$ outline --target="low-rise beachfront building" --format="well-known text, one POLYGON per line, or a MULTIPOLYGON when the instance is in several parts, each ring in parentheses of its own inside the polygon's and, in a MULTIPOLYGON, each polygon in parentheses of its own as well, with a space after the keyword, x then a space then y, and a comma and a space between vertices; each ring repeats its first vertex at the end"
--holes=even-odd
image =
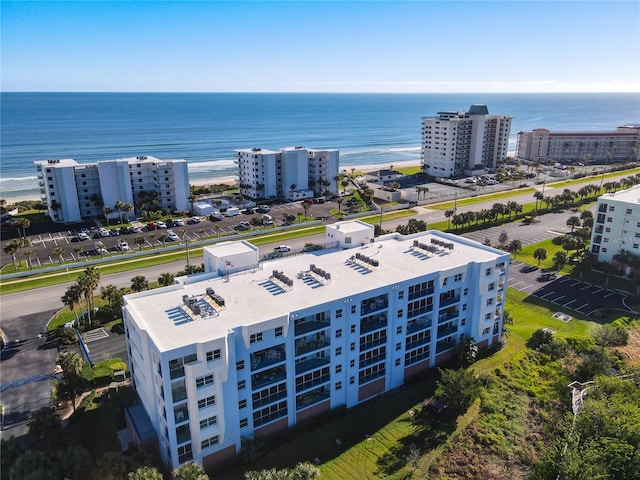
POLYGON ((190 210, 188 169, 186 160, 160 160, 154 157, 139 156, 129 158, 101 161, 93 163, 79 163, 72 159, 37 161, 36 166, 42 201, 47 205, 48 214, 54 222, 68 223, 96 217, 103 214, 105 205, 111 209, 110 218, 127 217, 134 215, 134 211, 123 212, 116 209, 116 203, 129 204, 137 208, 146 203, 152 204, 154 208, 169 210, 190 210))
POLYGON ((437 117, 423 117, 422 122, 422 137, 421 162, 424 173, 436 177, 448 177, 476 171, 480 168, 489 170, 495 169, 498 162, 507 156, 512 117, 507 115, 490 115, 486 105, 472 105, 467 112, 439 112, 437 117))
POLYGON ((267 199, 284 198, 288 200, 299 200, 327 193, 337 193, 337 183, 335 178, 338 174, 339 164, 339 154, 337 150, 328 150, 310 149, 300 146, 283 148, 278 151, 274 151, 260 148, 237 150, 239 168, 240 190, 243 195, 255 199, 267 199))
POLYGON ((543 128, 519 132, 517 136, 516 155, 520 161, 544 164, 557 162, 565 164, 590 163, 617 163, 637 160, 640 143, 640 125, 623 125, 614 131, 602 132, 553 132, 543 128))
POLYGON ((613 193, 604 194, 598 198, 597 203, 590 245, 591 252, 595 257, 596 261, 604 263, 611 263, 615 256, 624 251, 640 258, 640 185, 631 188, 613 193))
POLYGON ((175 285, 125 296, 123 314, 132 381, 158 438, 159 453, 170 469, 190 460, 208 467, 234 457, 240 450, 242 437, 266 437, 338 407, 349 408, 399 386, 408 379, 450 359, 462 337, 472 337, 481 349, 500 341, 509 264, 509 254, 451 234, 431 230, 408 236, 395 233, 374 239, 374 226, 353 220, 326 226, 326 249, 312 252, 294 251, 274 260, 261 261, 258 249, 246 241, 226 242, 204 248, 205 273, 177 280, 175 285))

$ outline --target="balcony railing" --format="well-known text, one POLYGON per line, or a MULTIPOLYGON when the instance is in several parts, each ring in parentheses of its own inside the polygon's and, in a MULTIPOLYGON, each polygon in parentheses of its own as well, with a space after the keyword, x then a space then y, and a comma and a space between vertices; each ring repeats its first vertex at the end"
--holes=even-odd
POLYGON ((330 346, 330 342, 326 340, 316 339, 303 343, 299 343, 301 344, 296 343, 295 355, 298 356, 310 353, 320 349, 325 348, 330 346))
POLYGON ((415 321, 407 323, 407 334, 409 334, 424 330, 432 326, 432 320, 425 317, 423 317, 415 321))
POLYGON ((268 367, 286 361, 286 353, 284 349, 276 348, 265 350, 259 353, 252 354, 250 355, 251 363, 251 370, 254 371, 263 369, 268 367))
POLYGON ((329 322, 309 321, 296 325, 294 329, 295 336, 304 335, 320 329, 325 329, 329 327, 329 322))
POLYGON ((447 321, 458 317, 459 313, 458 311, 454 311, 456 312, 452 312, 442 313, 438 315, 438 323, 441 324, 447 321))
POLYGON ((436 345, 436 354, 439 354, 449 350, 456 347, 456 343, 454 342, 437 342, 436 345))
POLYGON ((388 307, 388 301, 384 300, 374 300, 367 303, 363 302, 363 304, 361 307, 361 315, 365 315, 385 309, 388 307))
POLYGON ((187 397, 187 391, 185 388, 181 388, 176 390, 172 390, 172 395, 173 403, 175 403, 186 399, 187 397))
POLYGON ((253 390, 264 387, 276 382, 284 380, 286 377, 286 371, 284 367, 278 367, 262 372, 251 375, 252 386, 253 390))
POLYGON ((186 405, 179 408, 175 409, 174 410, 174 415, 175 423, 178 424, 189 420, 189 413, 187 408, 186 405))
POLYGON ((374 316, 367 319, 363 319, 360 326, 360 335, 365 334, 378 329, 383 328, 387 326, 387 317, 384 315, 380 315, 378 316, 374 316))
POLYGON ((451 298, 441 298, 440 303, 440 307, 445 307, 459 302, 460 301, 460 297, 459 295, 451 298))
POLYGON ((322 366, 330 364, 330 358, 321 358, 313 357, 306 360, 301 361, 295 364, 295 370, 297 376, 311 370, 314 370, 322 366))
POLYGON ((306 394, 301 395, 296 398, 296 410, 300 410, 321 402, 330 398, 330 392, 311 392, 306 394))
POLYGON ((457 327, 451 327, 447 328, 439 328, 437 332, 437 339, 441 339, 456 332, 457 331, 457 327))

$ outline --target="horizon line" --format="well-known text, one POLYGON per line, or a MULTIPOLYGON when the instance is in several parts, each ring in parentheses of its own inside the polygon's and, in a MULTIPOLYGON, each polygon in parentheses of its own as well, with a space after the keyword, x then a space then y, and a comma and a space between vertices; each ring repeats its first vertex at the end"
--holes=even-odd
POLYGON ((498 95, 507 94, 549 94, 553 95, 558 94, 640 94, 640 90, 634 91, 506 91, 502 92, 490 91, 483 91, 445 92, 441 91, 407 92, 400 91, 394 92, 368 91, 363 92, 343 91, 328 92, 326 91, 177 91, 169 90, 147 91, 123 90, 0 90, 0 94, 7 93, 89 93, 112 94, 293 94, 352 94, 356 95, 363 94, 417 95, 426 94, 432 95, 437 94, 447 95, 456 94, 494 94, 498 95))

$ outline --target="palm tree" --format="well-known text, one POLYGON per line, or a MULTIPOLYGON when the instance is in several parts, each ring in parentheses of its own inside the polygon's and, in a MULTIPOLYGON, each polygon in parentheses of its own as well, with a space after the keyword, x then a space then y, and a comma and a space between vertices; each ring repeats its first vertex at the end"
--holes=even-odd
POLYGON ((338 203, 338 214, 341 214, 341 205, 344 201, 345 200, 344 197, 339 197, 336 200, 337 205, 338 203))
POLYGON ((143 244, 144 245, 146 241, 143 235, 137 235, 134 240, 134 241, 139 247, 139 251, 143 250, 142 249, 143 244))
POLYGON ((538 261, 538 265, 539 267, 542 260, 546 260, 547 256, 547 250, 541 247, 534 249, 533 256, 533 258, 537 260, 538 261))
POLYGON ((83 247, 80 245, 78 245, 73 248, 73 251, 77 254, 78 258, 82 255, 83 251, 83 247))
POLYGON ((65 250, 62 248, 58 246, 52 250, 52 255, 57 256, 58 258, 59 263, 61 264, 64 258, 63 257, 65 250))
POLYGON ((220 232, 222 227, 220 225, 216 224, 214 227, 214 228, 216 231, 216 233, 218 237, 220 236, 220 232))
POLYGON ((99 286, 101 275, 100 271, 94 266, 89 266, 78 277, 77 282, 81 290, 86 302, 88 327, 92 328, 92 316, 94 308, 94 291, 99 286))
POLYGON ((124 205, 124 204, 121 200, 117 200, 114 205, 114 209, 118 211, 119 221, 119 223, 122 223, 122 213, 124 205))
POLYGON ((110 215, 112 212, 113 211, 111 207, 105 205, 104 207, 103 205, 103 213, 108 226, 109 225, 110 215))
POLYGON ((508 248, 509 252, 514 254, 514 260, 517 259, 517 254, 521 249, 522 251, 522 243, 519 239, 515 239, 510 242, 510 243, 508 248))
POLYGON ((566 264, 568 260, 568 256, 566 252, 564 251, 558 251, 554 254, 553 258, 554 268, 559 271, 566 264))
POLYGON ((131 289, 135 292, 140 292, 148 289, 150 287, 149 286, 148 282, 144 276, 140 275, 137 275, 131 278, 131 289))
POLYGON ((209 478, 205 471, 201 466, 197 464, 192 462, 188 462, 179 466, 178 468, 173 471, 173 476, 174 480, 209 480, 209 478))
POLYGON ((29 424, 29 436, 33 439, 42 447, 46 450, 52 450, 58 445, 62 431, 60 420, 58 413, 52 410, 48 406, 31 413, 31 421, 29 424))
POLYGON ((80 305, 82 297, 82 293, 80 289, 78 284, 73 284, 67 288, 64 295, 61 298, 62 303, 71 310, 72 310, 76 318, 76 323, 78 323, 79 318, 75 307, 80 305))
POLYGON ((128 473, 128 480, 163 480, 163 476, 155 467, 143 466, 132 472, 128 473))
POLYGON ((448 225, 447 229, 450 229, 451 225, 451 219, 455 213, 455 210, 453 209, 446 209, 444 213, 445 216, 448 220, 448 225))
POLYGON ((30 228, 31 222, 28 218, 24 217, 21 217, 16 220, 15 225, 18 230, 22 229, 22 233, 21 237, 24 238, 26 237, 26 229, 30 228))
POLYGON ((173 284, 174 282, 175 277, 172 273, 168 272, 166 272, 161 274, 158 280, 158 284, 161 286, 168 286, 173 284))
POLYGON ((155 233, 150 233, 149 236, 149 243, 151 244, 152 248, 155 248, 153 241, 155 237, 155 233))
POLYGON ((566 225, 571 227, 571 232, 573 232, 576 226, 580 226, 581 222, 580 217, 574 215, 569 217, 566 222, 566 225))
POLYGON ((23 252, 25 256, 27 261, 27 265, 29 269, 32 269, 33 267, 31 259, 31 257, 35 256, 35 253, 31 250, 26 250, 23 252))
POLYGON ((165 247, 165 243, 167 238, 168 238, 168 234, 161 232, 158 238, 160 242, 161 242, 163 247, 165 247))
POLYGON ((65 382, 65 384, 72 401, 73 410, 75 413, 76 407, 75 403, 76 393, 76 389, 81 380, 81 375, 83 368, 83 360, 77 353, 68 351, 61 354, 56 358, 56 363, 60 365, 63 371, 63 375, 65 382))
POLYGON ((304 218, 305 222, 307 218, 307 213, 308 209, 312 206, 309 203, 305 202, 303 202, 302 205, 302 207, 304 211, 304 218))
POLYGON ((129 218, 129 213, 133 211, 134 210, 134 206, 130 203, 129 204, 128 202, 123 204, 122 209, 124 211, 128 214, 126 216, 128 221, 129 218))
POLYGON ((5 254, 11 255, 14 268, 14 270, 17 270, 16 261, 16 255, 18 251, 18 242, 14 241, 13 241, 9 243, 5 245, 4 244, 3 250, 5 254))

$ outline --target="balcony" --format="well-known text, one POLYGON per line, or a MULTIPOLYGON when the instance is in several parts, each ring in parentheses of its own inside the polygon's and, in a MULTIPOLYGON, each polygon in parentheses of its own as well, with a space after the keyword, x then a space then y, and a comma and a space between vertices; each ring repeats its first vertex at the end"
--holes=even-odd
POLYGON ((318 376, 309 380, 305 381, 296 382, 296 392, 300 392, 319 385, 329 382, 330 376, 327 372, 326 374, 318 376))
POLYGON ((326 391, 314 391, 301 395, 296 396, 296 410, 300 410, 321 402, 326 400, 330 398, 330 393, 326 391))
POLYGON ((251 368, 252 371, 259 370, 286 361, 286 353, 284 347, 274 347, 250 354, 251 368))
POLYGON ((387 319, 386 315, 372 315, 361 320, 360 329, 360 334, 362 335, 378 329, 385 328, 387 325, 387 319))
POLYGON ((187 392, 186 388, 182 387, 177 389, 172 389, 172 397, 173 403, 177 403, 178 402, 186 399, 187 397, 187 392))
POLYGON ((175 408, 174 409, 174 419, 176 424, 178 424, 189 420, 189 413, 186 404, 183 405, 179 407, 175 408))
POLYGON ((438 341, 436 344, 436 355, 452 349, 456 347, 458 345, 453 341, 438 341))
POLYGON ((258 373, 251 375, 252 389, 257 389, 262 388, 282 380, 286 379, 286 370, 284 366, 280 366, 258 373))
POLYGON ((460 300, 460 296, 458 295, 453 297, 447 298, 443 298, 441 295, 440 302, 440 307, 446 307, 453 304, 458 303, 460 300))
POLYGON ((308 371, 316 369, 326 365, 330 364, 330 357, 323 358, 317 357, 311 357, 304 360, 297 362, 295 366, 295 374, 298 375, 302 374, 308 371))
POLYGON ((459 313, 456 309, 455 311, 449 311, 442 313, 441 312, 438 316, 438 323, 439 325, 450 320, 458 317, 459 313))
POLYGON ((302 335, 310 333, 320 329, 326 329, 330 326, 329 322, 323 321, 306 321, 294 326, 294 333, 296 337, 302 335))
POLYGON ((298 356, 307 354, 323 348, 326 348, 330 346, 330 342, 326 340, 324 335, 315 335, 309 338, 301 338, 296 340, 295 356, 298 356))
POLYGON ((430 328, 432 325, 432 320, 427 317, 421 317, 421 318, 407 322, 407 335, 420 331, 430 328))
POLYGON ((386 332, 382 332, 386 334, 370 341, 364 341, 364 339, 361 339, 360 344, 360 352, 366 351, 379 345, 386 344, 387 340, 386 332))
POLYGON ((361 315, 365 315, 385 309, 388 307, 388 302, 385 296, 377 297, 363 301, 361 307, 361 315))
POLYGON ((187 442, 191 440, 189 425, 188 424, 176 428, 176 436, 177 444, 181 444, 187 442))
POLYGON ((177 368, 170 369, 170 378, 173 380, 184 376, 184 366, 179 366, 181 367, 177 368))
POLYGON ((437 339, 441 339, 450 335, 454 333, 458 330, 456 326, 446 326, 444 327, 439 327, 437 331, 437 339))

